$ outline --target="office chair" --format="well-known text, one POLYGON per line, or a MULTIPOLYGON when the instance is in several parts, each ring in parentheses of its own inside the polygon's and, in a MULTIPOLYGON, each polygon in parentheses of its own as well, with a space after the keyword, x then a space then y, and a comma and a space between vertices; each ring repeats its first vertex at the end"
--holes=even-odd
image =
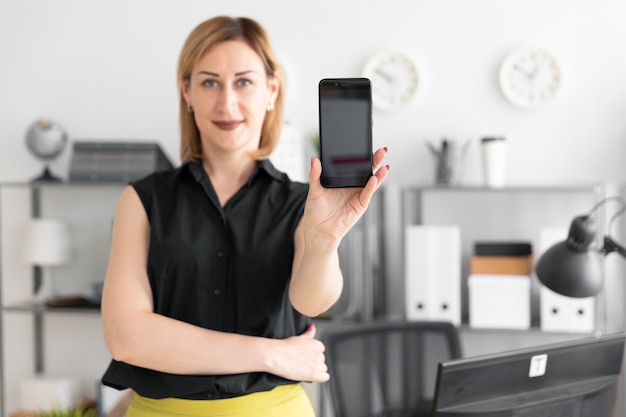
POLYGON ((430 416, 438 366, 440 362, 461 357, 461 347, 457 330, 450 322, 385 321, 381 322, 362 322, 328 327, 319 335, 326 347, 326 359, 331 379, 320 389, 320 406, 324 414, 326 392, 330 393, 331 402, 335 417, 415 417, 430 416))

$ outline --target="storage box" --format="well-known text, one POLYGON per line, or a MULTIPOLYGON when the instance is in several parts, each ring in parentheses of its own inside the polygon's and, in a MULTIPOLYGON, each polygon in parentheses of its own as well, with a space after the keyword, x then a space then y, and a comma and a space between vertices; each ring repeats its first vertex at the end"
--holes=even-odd
POLYGON ((470 270, 472 274, 494 274, 517 275, 530 275, 532 271, 534 263, 532 255, 520 256, 480 256, 476 255, 471 257, 470 264, 470 270))
POLYGON ((495 241, 489 242, 475 242, 474 247, 474 254, 481 256, 525 256, 532 255, 532 244, 529 242, 496 241, 495 241))
POLYGON ((20 380, 20 408, 24 410, 41 411, 48 411, 72 408, 78 406, 82 400, 80 380, 78 378, 70 377, 37 376, 20 380))
POLYGON ((471 328, 519 329, 530 329, 530 276, 524 275, 471 274, 468 279, 469 297, 469 322, 471 328))

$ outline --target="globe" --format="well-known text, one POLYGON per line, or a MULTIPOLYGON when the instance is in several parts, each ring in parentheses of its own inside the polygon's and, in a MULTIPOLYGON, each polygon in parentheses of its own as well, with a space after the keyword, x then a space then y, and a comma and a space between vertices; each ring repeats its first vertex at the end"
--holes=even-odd
MULTIPOLYGON (((41 119, 34 122, 28 129, 26 133, 26 145, 29 151, 38 158, 47 161, 53 160, 60 155, 66 146, 68 141, 68 136, 64 129, 58 124, 50 120, 41 119)), ((59 179, 51 174, 48 167, 46 166, 42 175, 34 180, 57 180, 59 179)))

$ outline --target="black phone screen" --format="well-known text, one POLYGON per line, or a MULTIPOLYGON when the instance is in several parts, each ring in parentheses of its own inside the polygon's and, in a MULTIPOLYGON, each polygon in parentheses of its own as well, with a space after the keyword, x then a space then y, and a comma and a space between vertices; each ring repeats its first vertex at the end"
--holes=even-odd
POLYGON ((319 108, 320 152, 322 167, 321 185, 328 188, 345 187, 363 187, 372 174, 372 113, 371 82, 366 78, 342 78, 338 79, 322 79, 319 84, 319 108))

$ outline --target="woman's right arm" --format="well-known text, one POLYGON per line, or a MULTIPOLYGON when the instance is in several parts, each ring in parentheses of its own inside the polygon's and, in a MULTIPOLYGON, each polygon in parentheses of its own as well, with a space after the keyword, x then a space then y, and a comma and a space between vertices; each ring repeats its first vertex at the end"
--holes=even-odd
POLYGON ((138 366, 174 374, 229 374, 260 371, 267 372, 295 380, 323 382, 328 379, 322 343, 314 338, 315 329, 311 328, 301 335, 282 340, 247 336, 210 330, 154 313, 152 295, 147 274, 147 262, 150 234, 150 226, 143 206, 134 188, 129 186, 122 193, 116 211, 108 267, 105 279, 102 302, 102 314, 104 338, 108 349, 114 359, 138 366))

